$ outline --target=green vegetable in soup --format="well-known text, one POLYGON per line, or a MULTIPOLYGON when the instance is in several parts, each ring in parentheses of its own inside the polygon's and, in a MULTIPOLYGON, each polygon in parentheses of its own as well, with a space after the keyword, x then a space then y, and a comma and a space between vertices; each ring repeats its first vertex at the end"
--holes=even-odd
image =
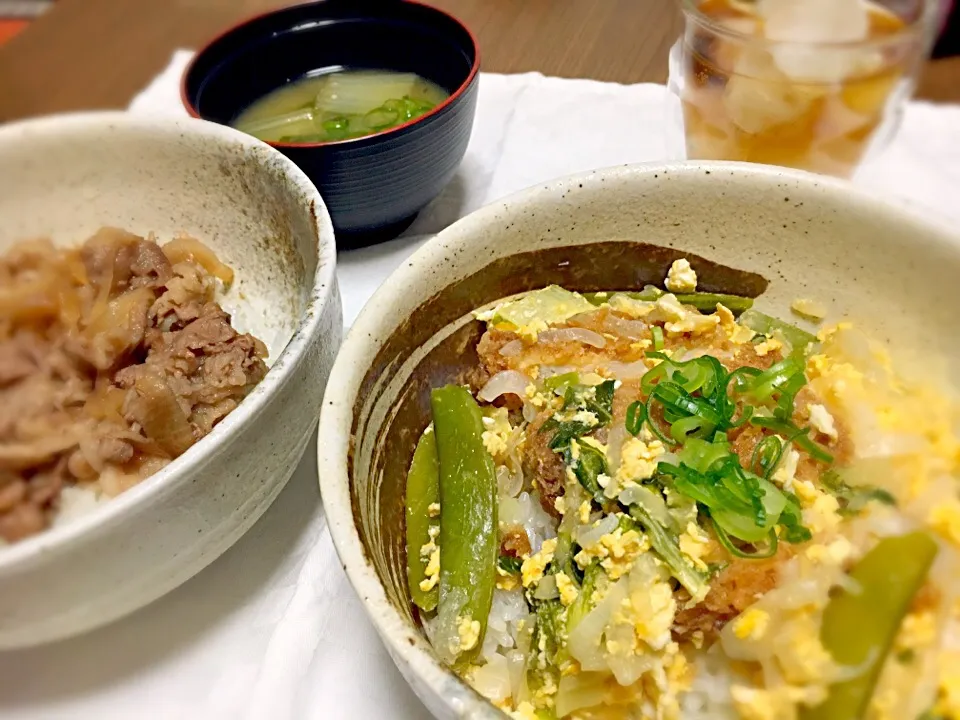
POLYGON ((833 684, 825 702, 812 708, 802 708, 800 714, 801 720, 851 720, 863 717, 895 637, 915 595, 923 585, 938 551, 936 542, 924 532, 915 532, 901 536, 886 537, 861 559, 850 573, 850 578, 860 589, 855 593, 845 588, 840 590, 825 609, 821 629, 821 640, 836 662, 852 670, 849 679, 833 684))
POLYGON ((347 70, 300 79, 279 88, 258 99, 231 123, 236 128, 269 142, 328 142, 362 137, 392 128, 424 115, 446 99, 448 94, 437 85, 413 74, 389 71, 347 70))
POLYGON ((438 592, 437 583, 428 578, 426 573, 439 528, 439 514, 436 510, 440 500, 439 475, 436 441, 432 426, 428 426, 418 442, 407 478, 406 495, 406 527, 407 577, 412 600, 421 610, 432 611, 437 606, 438 592))
POLYGON ((439 613, 479 623, 479 633, 471 647, 463 648, 457 655, 464 662, 475 656, 483 642, 495 584, 498 551, 497 486, 494 463, 482 440, 483 427, 481 410, 471 395, 463 386, 450 385, 432 391, 431 400, 439 466, 440 514, 440 568, 439 613))

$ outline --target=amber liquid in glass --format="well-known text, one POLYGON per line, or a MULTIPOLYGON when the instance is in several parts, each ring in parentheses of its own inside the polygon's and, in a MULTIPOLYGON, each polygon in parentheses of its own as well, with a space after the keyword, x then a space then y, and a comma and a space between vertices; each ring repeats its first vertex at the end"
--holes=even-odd
MULTIPOLYGON (((863 44, 838 51, 807 46, 802 52, 836 52, 842 69, 826 72, 838 77, 808 79, 795 71, 791 75, 780 68, 777 43, 763 41, 763 19, 752 13, 749 5, 723 0, 703 0, 697 8, 704 16, 738 34, 736 38, 695 28, 686 37, 683 55, 685 82, 681 95, 688 158, 697 159, 737 160, 785 166, 845 177, 851 175, 863 157, 874 134, 884 118, 887 101, 906 71, 907 53, 870 42, 904 29, 903 21, 878 6, 869 6, 869 36, 863 44)), ((804 68, 803 60, 792 65, 804 68)))

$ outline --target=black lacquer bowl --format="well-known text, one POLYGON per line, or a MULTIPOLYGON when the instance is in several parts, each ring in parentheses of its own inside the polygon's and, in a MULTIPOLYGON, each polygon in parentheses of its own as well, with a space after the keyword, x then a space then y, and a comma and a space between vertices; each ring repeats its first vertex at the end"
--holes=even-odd
POLYGON ((419 74, 451 92, 450 97, 431 112, 395 128, 362 138, 322 143, 270 143, 298 165, 318 187, 332 218, 340 248, 361 245, 392 238, 410 224, 416 215, 451 180, 465 152, 472 129, 478 90, 479 51, 473 36, 458 20, 435 8, 407 0, 320 0, 257 16, 229 29, 199 51, 183 75, 181 90, 183 104, 193 116, 228 125, 243 109, 271 90, 315 70, 347 68, 388 69, 419 74))

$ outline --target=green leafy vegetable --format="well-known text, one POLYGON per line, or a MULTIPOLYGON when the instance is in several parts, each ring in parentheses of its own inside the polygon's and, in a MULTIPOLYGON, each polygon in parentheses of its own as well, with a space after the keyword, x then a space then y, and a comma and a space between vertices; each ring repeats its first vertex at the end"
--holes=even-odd
POLYGON ((897 502, 893 495, 887 491, 873 486, 865 486, 853 487, 845 483, 837 472, 831 470, 822 474, 820 479, 825 488, 836 497, 840 506, 840 513, 846 515, 855 515, 860 513, 872 500, 886 505, 895 506, 897 502))
POLYGON ((597 503, 602 505, 606 500, 599 482, 599 475, 607 473, 608 469, 605 456, 600 450, 592 445, 580 442, 575 445, 571 441, 564 450, 564 458, 567 466, 571 468, 581 485, 597 503))
POLYGON ((638 523, 645 530, 653 548, 662 558, 678 582, 689 591, 692 597, 701 599, 706 596, 709 589, 707 576, 695 568, 690 560, 681 552, 677 537, 666 528, 652 518, 645 508, 635 504, 629 507, 630 517, 638 523))
POLYGON ((505 572, 513 574, 517 574, 521 572, 522 564, 523 563, 522 559, 513 556, 505 555, 500 555, 497 562, 498 566, 505 572))

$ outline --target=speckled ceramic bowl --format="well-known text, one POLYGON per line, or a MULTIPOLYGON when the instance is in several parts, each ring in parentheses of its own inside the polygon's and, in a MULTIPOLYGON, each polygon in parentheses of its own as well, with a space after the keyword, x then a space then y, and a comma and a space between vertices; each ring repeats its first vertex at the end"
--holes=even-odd
POLYGON ((700 289, 759 295, 758 308, 784 317, 798 295, 826 300, 834 316, 850 315, 873 334, 953 359, 960 358, 960 283, 960 239, 942 224, 865 194, 844 183, 794 171, 756 165, 691 163, 614 168, 545 184, 489 206, 456 223, 425 246, 387 280, 356 321, 332 372, 319 430, 326 444, 319 456, 319 478, 332 535, 346 571, 396 663, 428 708, 439 718, 491 718, 503 716, 436 660, 415 621, 408 598, 405 575, 404 516, 405 476, 418 436, 429 421, 429 388, 458 379, 476 359, 474 347, 481 327, 468 313, 474 308, 505 296, 555 283, 578 290, 633 289, 661 281, 674 258, 688 257, 701 278, 700 289))
POLYGON ((115 225, 143 235, 153 230, 161 240, 183 230, 206 242, 236 272, 236 280, 221 301, 239 330, 251 332, 268 344, 271 369, 254 391, 206 437, 161 471, 89 513, 15 544, 0 548, 0 649, 30 645, 71 635, 105 623, 145 605, 197 573, 235 542, 269 506, 291 475, 314 429, 324 385, 342 334, 342 316, 335 275, 335 249, 331 224, 317 191, 293 163, 268 146, 234 130, 199 120, 148 120, 113 112, 43 118, 0 128, 0 253, 15 241, 46 236, 61 244, 80 243, 102 225, 115 225))

